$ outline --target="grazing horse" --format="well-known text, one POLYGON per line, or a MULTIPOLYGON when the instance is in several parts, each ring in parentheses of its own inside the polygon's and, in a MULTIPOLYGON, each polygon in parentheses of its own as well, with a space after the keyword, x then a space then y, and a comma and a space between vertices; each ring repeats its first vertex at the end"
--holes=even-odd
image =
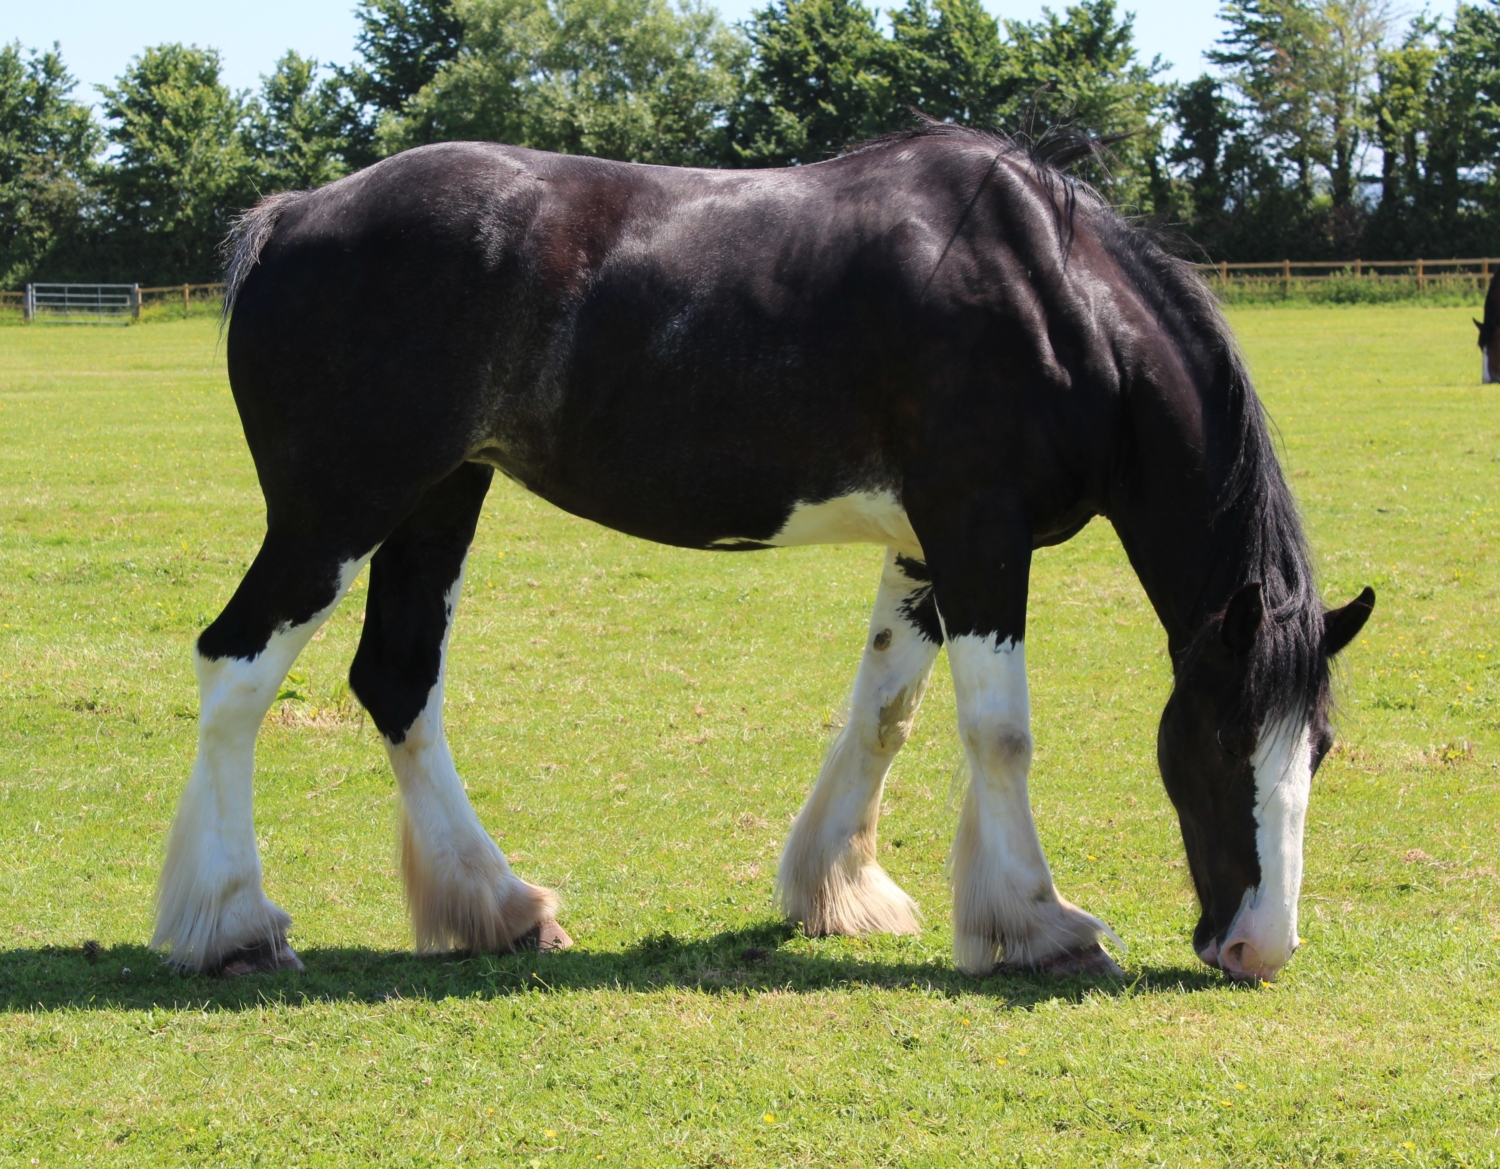
POLYGON ((1160 770, 1177 813, 1202 914, 1192 940, 1201 959, 1237 978, 1271 978, 1294 951, 1310 779, 1330 746, 1328 662, 1364 625, 1374 593, 1327 612, 1317 597, 1300 522, 1244 367, 1206 286, 1082 186, 1008 140, 931 124, 812 166, 774 171, 703 171, 628 164, 461 142, 410 150, 319 190, 271 196, 244 217, 230 241, 227 366, 268 509, 265 542, 226 608, 197 641, 201 739, 160 877, 155 940, 182 967, 239 973, 301 967, 286 941, 289 917, 265 897, 251 820, 255 734, 292 662, 368 562, 369 600, 349 683, 382 736, 402 795, 402 873, 418 948, 488 951, 567 945, 553 893, 519 878, 473 812, 443 735, 444 658, 478 515, 495 469, 565 510, 635 536, 694 549, 750 549, 865 540, 888 549, 847 720, 790 832, 776 881, 779 908, 813 935, 917 930, 916 906, 876 863, 876 827, 886 773, 908 735, 938 650, 946 644, 971 778, 951 851, 955 966, 975 976, 1003 965, 1061 973, 1118 974, 1099 940, 1109 927, 1057 892, 1029 810, 1027 779, 1033 752, 1024 646, 1031 555, 1108 516, 1166 631, 1176 681, 1157 736, 1160 770))
POLYGON ((1485 299, 1483 320, 1474 320, 1478 330, 1478 343, 1482 355, 1481 384, 1490 384, 1500 381, 1500 271, 1492 279, 1485 299))

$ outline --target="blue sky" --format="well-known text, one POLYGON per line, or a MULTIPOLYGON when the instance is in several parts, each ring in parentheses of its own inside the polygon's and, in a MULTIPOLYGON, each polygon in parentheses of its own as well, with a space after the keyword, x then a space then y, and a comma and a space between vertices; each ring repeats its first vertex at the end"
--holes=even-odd
MULTIPOLYGON (((326 61, 343 63, 353 59, 354 0, 135 0, 68 0, 54 4, 1 0, 0 39, 21 41, 27 48, 43 48, 59 41, 65 62, 81 84, 74 96, 93 101, 95 85, 110 83, 143 46, 172 40, 214 46, 223 54, 225 80, 234 88, 252 88, 287 47, 326 61)), ((1121 6, 1136 13, 1137 43, 1143 57, 1159 54, 1174 66, 1168 76, 1189 79, 1204 70, 1201 53, 1212 45, 1219 31, 1216 0, 1126 0, 1121 6)), ((1041 12, 1042 0, 986 0, 987 6, 1001 17, 1033 19, 1041 12)), ((717 5, 728 20, 742 19, 765 0, 721 0, 717 5)))

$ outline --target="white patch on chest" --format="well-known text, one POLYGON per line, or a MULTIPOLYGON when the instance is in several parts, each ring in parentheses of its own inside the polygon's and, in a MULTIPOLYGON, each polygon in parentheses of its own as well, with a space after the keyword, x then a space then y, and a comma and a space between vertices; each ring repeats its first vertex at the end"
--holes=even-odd
MULTIPOLYGON (((921 559, 922 551, 905 511, 893 492, 886 490, 855 493, 821 502, 796 504, 780 531, 765 542, 773 546, 786 547, 827 544, 872 543, 892 548, 902 554, 921 559)), ((735 544, 739 540, 715 541, 722 544, 735 544)))

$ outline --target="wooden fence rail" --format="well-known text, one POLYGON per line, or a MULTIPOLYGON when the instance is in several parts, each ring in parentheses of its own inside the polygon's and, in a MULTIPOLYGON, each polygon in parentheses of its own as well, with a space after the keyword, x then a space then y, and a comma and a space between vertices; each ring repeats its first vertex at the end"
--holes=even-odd
POLYGON ((225 283, 188 284, 154 287, 141 287, 139 291, 143 308, 158 305, 168 305, 180 301, 183 317, 188 316, 191 304, 195 302, 202 303, 222 300, 226 287, 225 283))
POLYGON ((1279 261, 1195 264, 1198 271, 1222 287, 1263 287, 1280 284, 1284 293, 1295 284, 1350 278, 1384 282, 1415 282, 1419 291, 1424 291, 1430 281, 1479 288, 1487 286, 1493 274, 1500 269, 1500 259, 1489 257, 1438 260, 1422 258, 1400 261, 1373 261, 1360 259, 1337 261, 1279 261))

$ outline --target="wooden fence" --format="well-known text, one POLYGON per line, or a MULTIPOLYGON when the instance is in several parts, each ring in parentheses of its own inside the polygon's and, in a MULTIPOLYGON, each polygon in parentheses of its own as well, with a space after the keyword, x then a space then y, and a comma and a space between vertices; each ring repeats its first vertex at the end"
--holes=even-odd
POLYGON ((157 308, 173 309, 180 306, 182 316, 188 316, 193 305, 216 304, 223 299, 226 287, 225 283, 186 284, 156 287, 143 287, 139 289, 142 311, 157 308))
POLYGON ((1484 258, 1434 260, 1419 258, 1405 261, 1368 261, 1364 260, 1300 262, 1288 260, 1248 263, 1196 264, 1195 268, 1218 287, 1268 290, 1277 287, 1286 295, 1295 287, 1333 280, 1368 280, 1374 282, 1414 282, 1419 293, 1432 284, 1443 287, 1481 290, 1487 287, 1493 274, 1500 270, 1500 259, 1484 258))

